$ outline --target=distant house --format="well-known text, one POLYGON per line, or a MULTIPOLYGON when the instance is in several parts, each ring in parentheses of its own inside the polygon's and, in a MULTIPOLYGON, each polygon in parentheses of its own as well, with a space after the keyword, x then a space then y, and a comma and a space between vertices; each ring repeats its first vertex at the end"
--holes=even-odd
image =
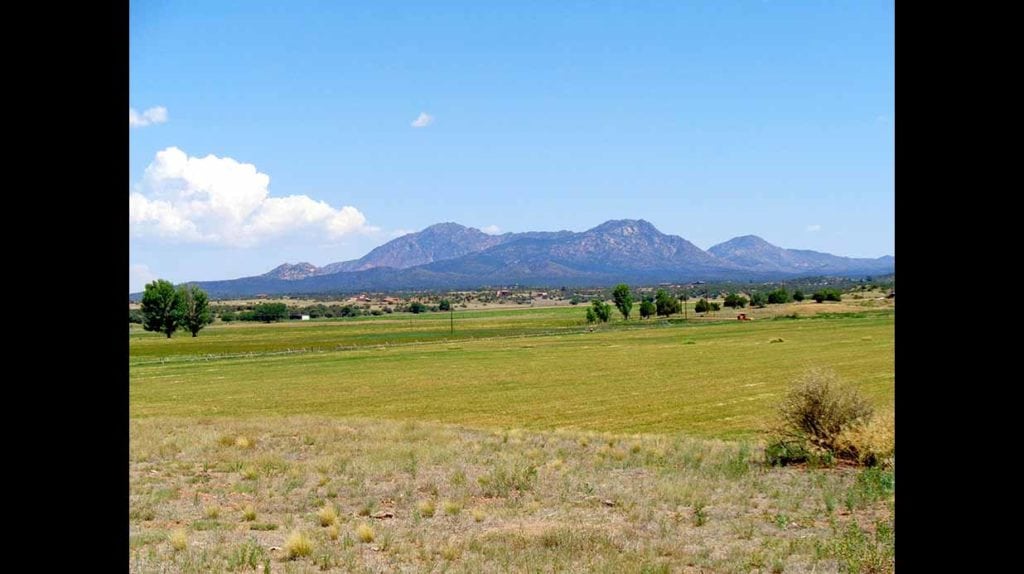
POLYGON ((302 314, 300 320, 305 321, 310 320, 310 315, 306 314, 302 314))

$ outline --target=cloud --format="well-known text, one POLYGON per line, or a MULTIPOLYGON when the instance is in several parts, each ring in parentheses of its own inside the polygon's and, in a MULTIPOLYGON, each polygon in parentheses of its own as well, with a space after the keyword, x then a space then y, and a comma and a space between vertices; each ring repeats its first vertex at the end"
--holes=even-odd
POLYGON ((481 227, 481 231, 487 234, 492 235, 497 235, 501 233, 501 229, 496 225, 490 225, 482 228, 481 227))
POLYGON ((158 277, 154 274, 146 264, 130 264, 129 271, 129 292, 135 292, 142 291, 147 283, 151 282, 158 277))
POLYGON ((137 112, 134 108, 129 107, 129 127, 144 127, 153 124, 165 123, 168 119, 167 109, 161 106, 157 106, 148 109, 141 113, 137 112))
POLYGON ((375 232, 377 228, 366 225, 366 217, 353 206, 344 206, 336 210, 325 202, 315 200, 305 195, 271 197, 268 190, 270 178, 251 164, 240 163, 229 157, 220 157, 210 154, 203 158, 191 157, 175 146, 159 151, 146 169, 142 180, 129 197, 130 228, 134 234, 176 241, 214 244, 233 247, 250 247, 269 239, 297 232, 307 232, 316 237, 326 237, 333 240, 350 234, 375 232))
POLYGON ((433 123, 434 117, 422 111, 417 118, 410 125, 415 128, 423 128, 428 126, 433 123))
POLYGON ((806 227, 806 231, 809 232, 817 232, 821 230, 822 226, 819 224, 811 224, 806 227))

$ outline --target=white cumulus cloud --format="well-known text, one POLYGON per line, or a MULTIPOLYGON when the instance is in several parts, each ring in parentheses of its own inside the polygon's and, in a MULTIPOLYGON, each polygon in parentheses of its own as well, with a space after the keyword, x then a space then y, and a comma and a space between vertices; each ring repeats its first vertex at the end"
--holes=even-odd
POLYGON ((129 110, 129 127, 144 127, 153 124, 165 123, 168 118, 167 108, 161 106, 157 106, 148 109, 141 113, 130 107, 129 110))
POLYGON ((820 224, 811 224, 806 227, 806 231, 809 232, 816 232, 821 231, 822 227, 820 224))
POLYGON ((480 229, 481 231, 487 234, 492 235, 497 235, 501 233, 501 229, 496 225, 489 225, 480 229))
POLYGON ((229 157, 220 157, 210 154, 203 158, 191 157, 175 146, 159 151, 146 169, 142 180, 129 197, 129 215, 131 229, 136 235, 237 247, 249 247, 271 238, 302 231, 334 240, 349 234, 374 232, 376 228, 367 225, 365 216, 353 206, 346 206, 336 209, 325 202, 302 195, 271 197, 269 191, 270 178, 251 164, 241 163, 229 157))
POLYGON ((130 264, 129 271, 129 292, 135 292, 142 291, 147 283, 151 282, 157 278, 156 274, 151 271, 147 264, 130 264))
POLYGON ((434 121, 434 117, 422 111, 417 118, 410 125, 415 128, 421 128, 429 126, 434 121))

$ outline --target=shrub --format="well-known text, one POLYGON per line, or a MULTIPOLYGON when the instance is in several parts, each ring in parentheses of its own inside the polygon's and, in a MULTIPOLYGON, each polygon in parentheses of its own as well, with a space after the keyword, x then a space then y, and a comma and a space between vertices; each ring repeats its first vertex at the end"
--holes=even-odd
POLYGON ((702 298, 694 305, 694 311, 698 313, 705 313, 709 311, 710 307, 706 299, 702 298))
POLYGON ((838 451, 843 457, 856 460, 862 464, 873 466, 879 465, 894 455, 895 439, 894 411, 889 411, 876 414, 869 419, 844 430, 839 436, 837 442, 838 451))
POLYGON ((798 379, 779 407, 780 426, 777 430, 784 441, 792 443, 805 443, 808 450, 820 449, 840 456, 839 437, 843 432, 868 419, 872 413, 872 407, 855 389, 842 385, 835 374, 829 371, 816 369, 810 371, 798 379))
POLYGON ((255 508, 252 504, 247 504, 243 511, 243 517, 244 521, 250 522, 255 521, 257 515, 255 508))
POLYGON ((312 551, 312 544, 308 537, 302 531, 295 529, 289 536, 285 542, 284 547, 288 560, 310 555, 312 551))
MULTIPOLYGON (((598 299, 593 299, 591 309, 596 320, 602 322, 608 322, 610 319, 612 306, 598 299)), ((590 315, 588 314, 587 318, 590 319, 590 315)))
POLYGON ((841 294, 835 289, 826 288, 816 292, 811 296, 817 303, 821 303, 824 301, 841 301, 841 294))
POLYGON ((765 461, 768 465, 775 466, 784 466, 790 464, 806 462, 809 458, 809 454, 802 441, 790 441, 778 440, 768 445, 765 449, 765 461))
POLYGON ((793 300, 797 302, 802 302, 805 298, 805 297, 804 293, 800 290, 796 290, 793 294, 793 300))
POLYGON ((724 300, 724 306, 732 308, 743 308, 747 306, 748 300, 744 297, 735 293, 729 293, 724 300))

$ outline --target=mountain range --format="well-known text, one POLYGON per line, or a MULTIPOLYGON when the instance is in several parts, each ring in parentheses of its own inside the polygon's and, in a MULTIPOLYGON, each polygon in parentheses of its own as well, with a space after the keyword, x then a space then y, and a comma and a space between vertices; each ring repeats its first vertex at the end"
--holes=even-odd
POLYGON ((317 267, 309 263, 283 264, 262 275, 222 281, 194 282, 216 298, 279 294, 450 289, 467 289, 498 285, 563 286, 604 286, 621 282, 645 284, 702 280, 772 280, 814 275, 851 276, 894 273, 894 256, 873 259, 851 258, 807 250, 783 249, 753 235, 734 238, 704 251, 682 237, 662 233, 646 220, 610 220, 584 232, 561 231, 490 234, 454 223, 440 223, 403 236, 375 248, 361 258, 317 267))

